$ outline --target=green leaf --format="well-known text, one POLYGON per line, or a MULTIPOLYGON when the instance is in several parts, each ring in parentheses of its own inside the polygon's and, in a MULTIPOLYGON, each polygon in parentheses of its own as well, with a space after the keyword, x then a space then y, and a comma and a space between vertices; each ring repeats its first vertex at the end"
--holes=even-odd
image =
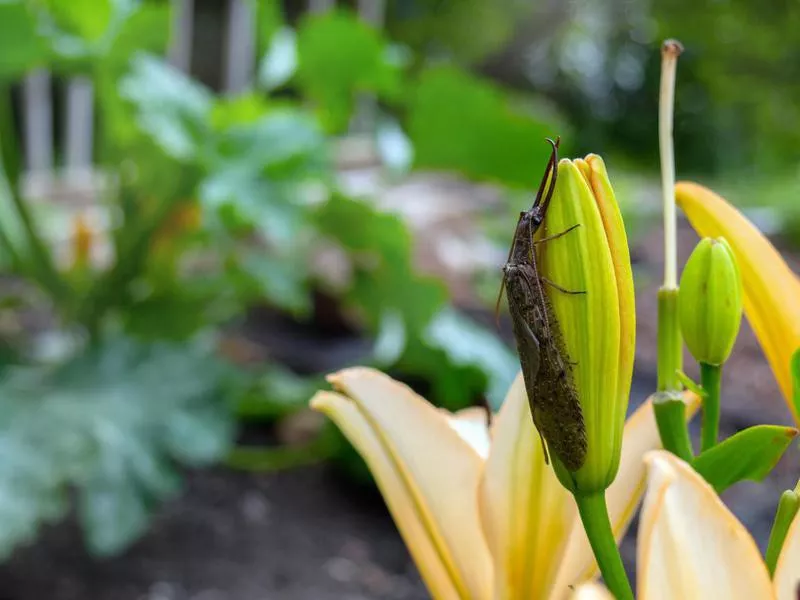
POLYGON ((210 121, 213 99, 211 92, 162 60, 144 53, 139 53, 132 59, 130 72, 120 81, 119 90, 121 97, 133 105, 135 118, 140 128, 156 141, 170 156, 183 160, 196 158, 205 144, 211 139, 210 121))
POLYGON ((741 431, 701 454, 694 460, 693 467, 720 493, 732 485, 742 480, 761 481, 769 474, 798 433, 796 429, 782 426, 758 425, 741 431))
POLYGON ((304 18, 298 29, 297 47, 299 58, 299 66, 297 76, 299 85, 308 96, 319 104, 325 115, 327 123, 335 130, 341 130, 346 126, 353 107, 356 92, 370 91, 387 98, 396 98, 401 88, 400 65, 392 58, 390 49, 378 31, 349 11, 337 10, 321 14, 313 14, 304 18))
POLYGON ((496 411, 500 409, 506 394, 519 369, 519 362, 515 354, 496 336, 453 308, 446 308, 435 317, 425 332, 425 341, 434 347, 441 348, 453 364, 460 366, 473 366, 485 373, 488 380, 487 396, 492 410, 496 411))
POLYGON ((241 286, 254 290, 249 294, 245 293, 245 296, 255 297, 256 300, 266 299, 273 305, 299 316, 307 315, 311 308, 307 281, 308 277, 305 253, 294 256, 274 256, 263 252, 247 254, 240 263, 241 270, 239 280, 241 286))
POLYGON ((101 38, 108 28, 113 12, 123 7, 128 7, 133 3, 129 0, 45 0, 44 4, 58 27, 70 33, 78 36, 89 42, 97 41, 101 38))
POLYGON ((17 78, 36 66, 43 66, 49 55, 49 45, 46 39, 39 33, 35 16, 29 11, 27 3, 21 1, 9 0, 0 2, 0 79, 10 80, 17 78))
POLYGON ((220 396, 228 371, 213 357, 212 348, 202 344, 139 344, 123 339, 109 340, 57 368, 18 368, 8 371, 0 386, 0 497, 0 555, 7 556, 17 544, 31 540, 40 525, 63 516, 69 506, 67 490, 73 486, 77 489, 78 511, 90 550, 101 555, 117 553, 143 532, 155 505, 178 490, 176 464, 205 465, 223 457, 231 446, 233 426, 229 407, 220 396))
POLYGON ((409 106, 409 132, 415 152, 415 166, 423 168, 452 169, 474 178, 495 181, 514 186, 532 187, 539 183, 543 166, 549 155, 549 146, 543 141, 546 136, 553 137, 560 133, 545 121, 513 108, 501 89, 491 83, 450 67, 437 67, 425 71, 418 82, 409 106))

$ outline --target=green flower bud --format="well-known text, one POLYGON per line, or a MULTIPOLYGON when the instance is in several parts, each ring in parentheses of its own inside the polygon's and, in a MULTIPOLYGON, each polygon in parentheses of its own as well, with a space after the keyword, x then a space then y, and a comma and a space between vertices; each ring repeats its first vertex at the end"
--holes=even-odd
POLYGON ((722 365, 729 356, 738 333, 741 319, 743 299, 742 284, 738 266, 732 249, 723 237, 715 239, 704 237, 693 251, 683 270, 678 297, 678 313, 683 337, 691 353, 698 362, 713 365, 722 365))

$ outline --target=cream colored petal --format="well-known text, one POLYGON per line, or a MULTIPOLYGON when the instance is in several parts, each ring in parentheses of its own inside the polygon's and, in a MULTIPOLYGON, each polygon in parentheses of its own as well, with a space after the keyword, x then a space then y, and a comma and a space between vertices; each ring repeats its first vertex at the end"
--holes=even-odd
POLYGON ((483 526, 494 563, 495 600, 539 599, 547 597, 557 572, 576 513, 573 499, 557 480, 551 467, 545 464, 541 440, 533 425, 523 382, 520 374, 513 384, 492 428, 492 447, 486 465, 481 488, 480 503, 483 526))
POLYGON ((570 597, 571 600, 614 600, 613 595, 604 587, 598 584, 584 584, 577 588, 570 597))
POLYGON ((491 561, 481 529, 478 513, 478 485, 484 462, 476 451, 449 425, 446 416, 407 387, 372 369, 354 368, 341 371, 328 378, 335 388, 351 398, 369 424, 391 460, 400 479, 404 485, 420 519, 461 597, 479 599, 489 598, 492 582, 491 561))
POLYGON ((449 425, 459 434, 459 436, 471 446, 481 458, 485 459, 488 457, 491 443, 488 422, 488 416, 485 409, 477 407, 471 407, 460 411, 454 415, 443 409, 440 409, 445 416, 449 425))
MULTIPOLYGON (((621 540, 628 528, 645 490, 646 467, 643 458, 646 453, 662 446, 650 398, 630 416, 625 425, 623 436, 620 468, 616 478, 606 493, 609 514, 616 539, 621 540)), ((594 577, 599 572, 583 527, 577 521, 571 535, 569 544, 555 588, 557 598, 567 595, 570 587, 594 577)), ((684 398, 687 405, 687 420, 695 414, 700 404, 700 400, 695 394, 685 393, 684 398)))
POLYGON ((687 464, 666 451, 655 451, 647 454, 648 484, 638 536, 637 576, 639 600, 657 600, 723 598, 733 600, 769 599, 774 597, 769 575, 757 546, 743 525, 734 517, 709 485, 687 464))
POLYGON ((312 407, 324 413, 331 418, 364 458, 372 473, 406 544, 432 597, 440 600, 460 598, 452 577, 442 558, 440 549, 436 547, 407 485, 394 460, 355 403, 341 395, 323 391, 316 394, 311 402, 312 407))
POLYGON ((794 519, 788 531, 776 568, 773 579, 777 600, 797 600, 800 589, 800 513, 794 519))

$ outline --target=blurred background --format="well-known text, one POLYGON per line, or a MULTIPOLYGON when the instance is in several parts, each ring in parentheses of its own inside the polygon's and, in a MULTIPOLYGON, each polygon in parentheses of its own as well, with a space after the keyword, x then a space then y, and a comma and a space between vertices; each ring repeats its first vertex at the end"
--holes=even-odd
MULTIPOLYGON (((655 293, 662 273, 656 114, 661 40, 676 36, 687 47, 679 63, 675 129, 678 177, 698 179, 726 195, 772 237, 796 270, 800 261, 800 60, 800 5, 779 0, 767 10, 757 1, 421 0, 1 0, 0 5, 0 156, 0 599, 199 600, 426 598, 426 593, 364 465, 336 430, 306 405, 327 372, 357 363, 380 367, 448 410, 487 402, 497 409, 518 366, 506 315, 496 327, 492 313, 516 213, 529 206, 549 152, 543 137, 561 135, 563 155, 603 154, 625 216, 637 281, 638 342, 632 408, 655 388, 655 293)), ((791 423, 791 418, 751 331, 745 326, 723 380, 723 435, 755 423, 791 423)), ((724 497, 765 547, 778 494, 796 484, 798 452, 792 449, 764 486, 739 484, 724 497)), ((697 239, 683 221, 679 231, 681 263, 697 239)), ((623 547, 629 567, 635 555, 631 534, 623 547)))

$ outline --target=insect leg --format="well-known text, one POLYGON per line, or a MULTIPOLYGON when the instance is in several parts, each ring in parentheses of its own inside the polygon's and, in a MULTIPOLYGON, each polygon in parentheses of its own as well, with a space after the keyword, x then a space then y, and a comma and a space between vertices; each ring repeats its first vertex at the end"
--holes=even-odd
POLYGON ((579 295, 586 294, 586 290, 579 290, 579 291, 567 289, 557 284, 543 276, 540 276, 541 281, 545 283, 555 289, 563 293, 571 295, 579 295))
POLYGON ((559 233, 548 236, 534 241, 533 244, 536 245, 540 244, 557 239, 569 233, 582 225, 578 223, 574 225, 559 233))

